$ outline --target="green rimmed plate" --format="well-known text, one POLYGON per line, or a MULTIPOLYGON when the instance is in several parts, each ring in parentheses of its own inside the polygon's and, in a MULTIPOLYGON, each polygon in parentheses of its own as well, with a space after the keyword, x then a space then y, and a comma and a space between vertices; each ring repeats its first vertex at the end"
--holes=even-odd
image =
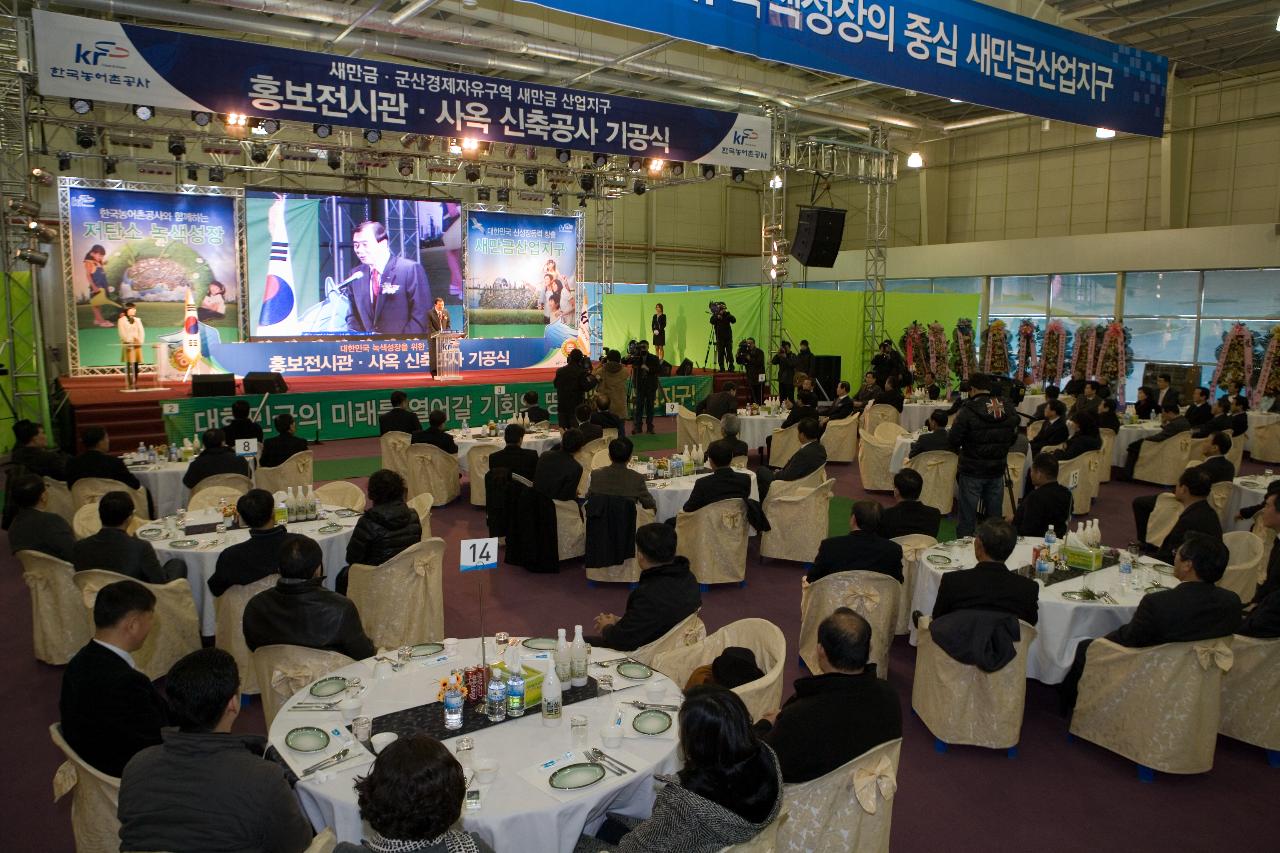
POLYGON ((347 508, 340 508, 335 511, 335 516, 342 518, 347 518, 356 516, 362 514, 354 510, 347 508))
POLYGON ((565 790, 572 790, 584 788, 599 782, 606 774, 604 767, 599 763, 573 763, 552 772, 549 778, 549 784, 554 788, 565 790))
POLYGON ((317 529, 317 533, 335 533, 340 532, 343 528, 342 524, 330 523, 322 526, 317 529))
POLYGON ((411 658, 424 657, 438 654, 444 651, 444 647, 442 643, 429 642, 415 645, 411 647, 411 658))
POLYGON ((165 537, 165 530, 160 528, 145 528, 138 531, 136 535, 140 538, 146 540, 157 540, 165 537))
POLYGON ((641 680, 649 678, 653 675, 653 670, 649 667, 643 664, 633 661, 621 663, 616 667, 616 672, 620 675, 625 678, 636 680, 641 680))
POLYGON ((524 647, 536 650, 555 650, 557 647, 557 639, 548 637, 531 637, 524 640, 522 644, 524 647))
POLYGON ((632 726, 637 732, 647 735, 657 735, 667 731, 672 726, 672 717, 666 712, 655 709, 647 709, 633 717, 632 726))
POLYGON ((169 547, 179 549, 187 549, 196 547, 199 544, 197 540, 193 539, 177 539, 168 543, 169 547))
POLYGON ((953 561, 947 556, 940 554, 931 554, 926 556, 927 562, 933 565, 951 565, 953 561))
POLYGON ((322 679, 312 686, 309 691, 312 696, 323 698, 332 697, 346 690, 350 683, 344 677, 332 676, 322 679))
POLYGON ((316 752, 324 749, 330 744, 330 737, 324 730, 317 727, 307 726, 293 729, 286 734, 285 743, 291 749, 298 752, 309 753, 316 752))

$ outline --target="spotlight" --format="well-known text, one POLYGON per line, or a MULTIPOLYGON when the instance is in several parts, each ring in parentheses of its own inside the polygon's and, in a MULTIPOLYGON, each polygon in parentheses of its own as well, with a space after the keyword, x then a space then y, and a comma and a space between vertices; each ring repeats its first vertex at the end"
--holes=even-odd
POLYGON ((679 177, 683 176, 684 170, 684 163, 677 161, 671 163, 670 170, 671 174, 675 177, 679 177))
POLYGON ((63 151, 57 153, 59 171, 67 171, 71 166, 71 157, 70 153, 63 151))
POLYGON ((771 178, 768 185, 770 189, 777 190, 782 189, 783 185, 783 179, 780 173, 775 173, 771 178))
POLYGON ((251 146, 250 153, 250 158, 253 163, 261 165, 267 162, 270 157, 270 150, 265 144, 256 143, 251 146))
POLYGON ((489 188, 485 187, 478 187, 476 190, 476 201, 482 203, 488 203, 491 199, 491 193, 489 188))
POLYGON ((144 122, 152 119, 155 115, 155 107, 147 105, 132 105, 131 109, 136 118, 144 122))
POLYGON ((280 119, 272 118, 259 119, 254 128, 254 132, 266 135, 272 135, 279 131, 281 127, 280 119))
POLYGON ((474 164, 470 164, 465 167, 464 173, 466 180, 473 183, 479 180, 481 173, 480 168, 474 164))
POLYGON ((15 259, 37 267, 42 267, 49 261, 49 255, 45 252, 25 247, 15 249, 14 254, 15 259))
POLYGON ((555 149, 555 157, 561 164, 567 164, 571 158, 571 152, 567 149, 555 149))
POLYGON ((461 142, 461 150, 464 152, 474 152, 478 150, 480 146, 479 140, 472 138, 464 138, 461 142))
POLYGON ((335 171, 341 167, 342 163, 342 156, 340 151, 334 150, 328 150, 326 157, 326 161, 329 168, 335 171))
POLYGON ((1116 135, 1116 131, 1110 129, 1098 127, 1095 132, 1096 139, 1113 139, 1116 135))
POLYGON ((88 125, 78 127, 75 132, 75 137, 77 145, 83 149, 90 149, 96 144, 97 138, 96 130, 88 125))
POLYGON ((42 185, 47 186, 51 185, 54 180, 54 176, 46 170, 40 167, 34 167, 31 171, 30 175, 32 180, 42 185))
POLYGON ((637 156, 631 156, 628 161, 628 169, 632 172, 638 172, 642 170, 644 162, 643 159, 637 156))
POLYGON ((633 184, 633 193, 638 196, 644 195, 647 190, 647 187, 644 181, 636 179, 633 184))
POLYGON ((206 111, 200 110, 194 110, 190 112, 191 121, 199 127, 206 127, 212 122, 212 114, 206 111))
POLYGON ((225 169, 222 165, 209 166, 208 175, 209 183, 222 183, 225 179, 225 169))
POLYGON ((738 167, 731 168, 731 180, 733 183, 742 184, 745 180, 745 170, 738 167))
POLYGON ((186 177, 189 182, 194 183, 198 181, 198 167, 193 164, 189 164, 186 169, 186 177))
POLYGON ((918 169, 924 167, 924 162, 922 154, 918 151, 914 151, 909 154, 906 165, 910 168, 918 169))
POLYGON ((118 160, 114 157, 108 156, 103 159, 103 171, 105 175, 112 175, 116 173, 118 160))
POLYGON ((497 188, 496 194, 497 202, 501 204, 508 204, 510 201, 510 189, 505 187, 497 188))
POLYGON ((86 115, 94 109, 94 101, 84 98, 71 98, 69 101, 71 109, 78 115, 86 115))
POLYGON ((463 150, 462 145, 456 138, 450 138, 447 143, 447 150, 452 155, 461 155, 463 150))
POLYGON ((598 169, 604 169, 608 164, 609 159, 607 154, 600 153, 594 153, 592 159, 593 166, 598 169))
POLYGON ((703 164, 700 169, 701 177, 705 180, 710 180, 716 177, 717 171, 715 166, 710 164, 703 164))
POLYGON ((313 133, 317 138, 325 139, 331 136, 332 132, 332 126, 329 124, 321 123, 313 124, 313 133))
POLYGON ((526 169, 523 173, 523 178, 524 184, 528 187, 535 187, 538 181, 538 171, 535 169, 526 169))
POLYGON ((651 158, 647 160, 647 165, 648 171, 652 174, 657 174, 661 172, 666 162, 660 158, 651 158))
POLYGON ((224 120, 225 127, 245 127, 248 123, 248 118, 246 115, 232 112, 225 115, 224 120))
POLYGON ((8 202, 9 213, 29 217, 35 217, 39 215, 40 211, 40 206, 36 203, 32 201, 24 199, 10 198, 8 202))
POLYGON ((413 159, 407 157, 400 157, 398 164, 398 170, 401 176, 408 178, 412 176, 414 169, 413 159))
POLYGON ((588 193, 594 190, 595 186, 595 176, 588 174, 582 174, 579 179, 579 184, 583 191, 588 193))
POLYGON ((363 131, 362 135, 365 141, 370 145, 378 143, 382 136, 381 130, 374 128, 368 128, 363 131))
POLYGON ((168 140, 168 152, 177 159, 183 157, 186 152, 186 146, 183 137, 175 134, 170 136, 168 140))
POLYGON ((58 231, 43 225, 39 222, 35 220, 31 220, 27 225, 28 230, 39 242, 47 244, 55 241, 58 236, 58 231))

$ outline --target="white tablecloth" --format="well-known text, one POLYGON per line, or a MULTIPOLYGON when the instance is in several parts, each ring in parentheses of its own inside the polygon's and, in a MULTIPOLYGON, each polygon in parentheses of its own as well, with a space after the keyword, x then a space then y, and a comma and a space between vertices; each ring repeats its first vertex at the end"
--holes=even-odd
POLYGON ((926 424, 930 415, 938 408, 948 408, 945 402, 931 401, 919 403, 906 402, 900 417, 901 426, 911 432, 922 429, 926 424))
POLYGON ((1114 444, 1112 464, 1117 467, 1123 467, 1127 457, 1127 448, 1136 441, 1156 434, 1160 432, 1161 426, 1158 421, 1153 422, 1147 421, 1134 424, 1122 424, 1118 433, 1114 444))
POLYGON ((1046 402, 1046 396, 1042 394, 1031 394, 1027 393, 1024 397, 1022 401, 1017 407, 1017 411, 1021 414, 1027 415, 1028 417, 1033 416, 1037 408, 1042 404, 1046 402))
MULTIPOLYGON (((201 544, 191 549, 171 548, 167 539, 152 542, 158 557, 162 563, 175 557, 185 562, 196 608, 201 620, 201 633, 205 636, 214 636, 216 627, 214 597, 208 592, 207 581, 215 571, 218 557, 225 548, 248 540, 250 534, 246 528, 226 532, 220 544, 210 548, 205 546, 218 538, 213 532, 189 537, 178 535, 179 539, 192 538, 201 544)), ((338 572, 346 565, 346 547, 358 518, 335 518, 333 513, 338 507, 326 506, 325 510, 329 517, 316 521, 291 523, 287 526, 290 532, 305 534, 321 545, 326 587, 333 590, 338 572), (340 523, 344 528, 339 532, 321 534, 316 529, 332 522, 340 523)), ((187 524, 214 522, 217 517, 215 509, 187 516, 187 524)))
POLYGON ((1280 414, 1267 412, 1251 411, 1247 413, 1248 423, 1248 428, 1246 449, 1251 453, 1254 451, 1254 437, 1256 436, 1258 429, 1265 425, 1273 423, 1280 422, 1280 414))
POLYGON ((185 507, 189 497, 189 490, 182 484, 182 479, 186 472, 189 464, 184 462, 176 463, 163 462, 153 466, 130 467, 129 469, 150 493, 156 517, 161 518, 176 513, 178 508, 185 507))
POLYGON ((772 435, 773 430, 779 428, 786 419, 785 413, 775 415, 738 415, 739 431, 738 438, 746 444, 749 450, 765 446, 766 438, 772 435))
MULTIPOLYGON (((617 701, 648 700, 644 687, 631 687, 614 697, 606 696, 565 706, 562 724, 553 728, 544 727, 539 712, 472 733, 475 755, 499 762, 498 776, 490 786, 481 785, 481 809, 463 811, 463 828, 479 835, 496 850, 526 853, 561 853, 572 850, 582 832, 595 832, 608 812, 643 818, 650 814, 655 796, 653 774, 674 772, 679 768, 678 741, 675 737, 626 737, 619 749, 640 760, 631 764, 637 772, 619 777, 610 774, 575 797, 559 798, 521 778, 521 771, 571 750, 569 716, 582 715, 589 717, 589 746, 604 747, 599 735, 605 723, 613 718, 617 701)), ((360 713, 373 717, 435 701, 439 677, 447 676, 451 669, 480 662, 479 640, 462 640, 458 658, 428 668, 414 663, 382 680, 374 680, 371 659, 358 663, 337 672, 359 676, 369 687, 360 713)), ((370 765, 355 761, 317 779, 301 780, 295 789, 304 811, 317 829, 332 826, 340 841, 359 842, 364 833, 352 784, 356 776, 368 773, 370 765)), ((338 712, 290 712, 286 707, 272 723, 269 742, 283 753, 286 733, 297 726, 321 726, 327 730, 344 725, 338 712)), ((651 680, 667 687, 662 703, 677 705, 681 702, 679 689, 656 671, 651 680)), ((600 660, 618 657, 620 653, 605 649, 592 649, 592 658, 600 660)), ((615 688, 633 684, 614 673, 615 688)), ((591 666, 592 677, 612 670, 591 666)), ((443 741, 452 751, 456 738, 443 741)), ((530 666, 545 666, 542 662, 530 660, 530 666)))
POLYGON ((1236 516, 1242 508, 1256 505, 1262 503, 1269 483, 1278 477, 1253 476, 1237 477, 1233 482, 1233 488, 1227 505, 1228 530, 1251 530, 1253 523, 1253 519, 1243 520, 1236 520, 1236 516))
MULTIPOLYGON (((682 508, 692 492, 695 481, 708 474, 692 475, 663 480, 648 481, 648 490, 655 500, 656 506, 656 520, 660 522, 675 517, 682 508)), ((747 474, 751 479, 750 498, 758 500, 759 496, 755 472, 749 469, 734 469, 747 474)))
POLYGON ((910 445, 920 437, 913 433, 898 435, 895 443, 890 462, 889 469, 891 473, 895 474, 903 468, 906 461, 909 457, 910 445))
MULTIPOLYGON (((1031 644, 1027 676, 1048 684, 1061 683, 1072 663, 1080 640, 1099 637, 1129 622, 1144 593, 1129 589, 1119 590, 1119 566, 1115 566, 1047 587, 1040 587, 1037 639, 1031 644), (1069 601, 1061 593, 1084 588, 1086 584, 1093 590, 1110 592, 1120 603, 1116 605, 1092 601, 1069 601)), ((911 609, 927 615, 932 613, 943 574, 954 567, 970 568, 976 564, 972 544, 951 546, 941 545, 922 554, 916 568, 916 584, 911 609), (952 560, 951 566, 941 568, 926 561, 929 554, 943 554, 952 560)), ((1022 537, 1006 565, 1014 568, 1030 563, 1031 549, 1042 540, 1022 537)), ((1157 579, 1163 586, 1174 586, 1179 582, 1170 575, 1160 574, 1151 569, 1143 569, 1144 578, 1157 579)), ((1155 563, 1150 557, 1142 557, 1143 564, 1155 563)), ((917 642, 913 626, 910 640, 913 645, 917 642)))
MULTIPOLYGON (((464 473, 468 472, 469 466, 468 455, 471 448, 481 444, 487 444, 501 450, 506 445, 500 429, 498 437, 488 438, 482 438, 475 434, 470 438, 461 438, 461 430, 454 430, 449 432, 454 438, 458 448, 459 469, 464 473)), ((526 433, 521 445, 522 449, 531 449, 541 454, 561 441, 561 433, 556 430, 551 430, 544 434, 526 433)))

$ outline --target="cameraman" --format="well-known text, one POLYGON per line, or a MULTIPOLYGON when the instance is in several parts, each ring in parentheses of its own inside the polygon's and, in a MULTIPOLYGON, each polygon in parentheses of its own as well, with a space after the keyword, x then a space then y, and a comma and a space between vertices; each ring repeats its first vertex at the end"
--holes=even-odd
POLYGON ((741 364, 746 375, 746 380, 753 402, 761 404, 764 398, 767 381, 762 381, 765 371, 764 352, 756 346, 754 338, 747 338, 740 346, 735 360, 741 364))
POLYGON ((796 357, 791 351, 791 344, 787 341, 783 341, 778 352, 772 357, 772 364, 778 367, 778 380, 780 397, 790 402, 794 402, 794 379, 796 367, 796 357))
POLYGON ((628 347, 628 356, 623 362, 632 366, 632 384, 635 395, 634 426, 633 434, 640 434, 643 421, 647 423, 647 433, 654 434, 653 410, 659 385, 659 372, 661 365, 659 359, 649 352, 648 341, 643 340, 636 342, 631 342, 628 347))
POLYGON ((724 302, 712 301, 709 307, 711 314, 709 322, 714 327, 716 342, 716 351, 719 370, 723 372, 731 370, 733 366, 733 339, 732 324, 736 323, 736 319, 731 313, 724 302))

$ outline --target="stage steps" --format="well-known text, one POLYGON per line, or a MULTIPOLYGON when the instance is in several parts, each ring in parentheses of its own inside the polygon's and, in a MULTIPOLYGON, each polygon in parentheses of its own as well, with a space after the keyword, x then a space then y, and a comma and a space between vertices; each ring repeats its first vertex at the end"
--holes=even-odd
POLYGON ((149 444, 164 444, 166 440, 160 405, 154 400, 140 400, 128 403, 96 404, 76 406, 74 411, 78 445, 80 432, 91 426, 100 426, 107 430, 110 438, 112 452, 119 453, 136 448, 140 441, 149 444))

